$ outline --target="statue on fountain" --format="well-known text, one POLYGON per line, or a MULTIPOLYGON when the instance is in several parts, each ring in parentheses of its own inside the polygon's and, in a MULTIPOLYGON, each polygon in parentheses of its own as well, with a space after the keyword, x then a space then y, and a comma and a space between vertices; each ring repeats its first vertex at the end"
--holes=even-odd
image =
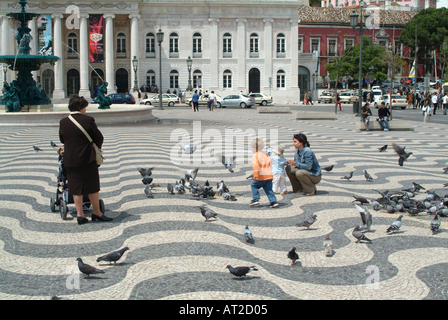
POLYGON ((108 83, 107 82, 103 82, 103 83, 98 89, 98 94, 96 98, 96 103, 97 101, 99 105, 98 109, 110 109, 110 105, 112 104, 112 98, 106 96, 107 92, 107 87, 108 83))
POLYGON ((5 92, 3 96, 2 102, 7 108, 7 112, 19 112, 23 106, 20 102, 19 96, 20 92, 20 91, 19 87, 15 85, 13 80, 13 82, 10 87, 9 83, 4 82, 4 92, 5 92))

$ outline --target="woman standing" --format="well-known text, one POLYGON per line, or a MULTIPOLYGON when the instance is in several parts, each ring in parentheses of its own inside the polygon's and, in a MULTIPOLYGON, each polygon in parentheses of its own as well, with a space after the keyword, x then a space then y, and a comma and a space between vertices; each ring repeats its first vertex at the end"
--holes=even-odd
MULTIPOLYGON (((92 220, 107 221, 114 220, 103 215, 100 210, 99 197, 100 184, 98 167, 93 147, 86 136, 69 117, 61 119, 59 130, 60 141, 64 144, 65 149, 64 160, 64 164, 67 173, 68 187, 68 191, 73 197, 77 213, 77 220, 79 225, 88 222, 83 211, 83 195, 88 194, 93 209, 92 216, 92 220)), ((70 114, 87 132, 98 147, 101 148, 103 141, 103 136, 97 127, 94 118, 86 115, 86 109, 89 103, 85 98, 75 95, 70 98, 69 105, 70 114)))
POLYGON ((287 160, 286 172, 291 183, 294 192, 299 193, 303 191, 307 196, 315 195, 317 190, 315 185, 321 181, 321 168, 315 155, 311 148, 306 136, 301 133, 293 135, 293 144, 297 152, 295 153, 294 160, 287 160))

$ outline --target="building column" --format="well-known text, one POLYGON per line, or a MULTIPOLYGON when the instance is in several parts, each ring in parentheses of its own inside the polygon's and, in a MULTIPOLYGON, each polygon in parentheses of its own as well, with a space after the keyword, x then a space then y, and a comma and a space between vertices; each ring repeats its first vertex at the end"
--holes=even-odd
POLYGON ((219 38, 218 25, 219 19, 209 19, 210 27, 210 91, 219 91, 219 38))
POLYGON ((263 19, 264 25, 265 23, 264 30, 264 48, 267 48, 264 51, 265 57, 264 62, 265 60, 265 64, 264 87, 263 92, 271 92, 272 89, 274 89, 275 80, 272 73, 273 71, 272 64, 273 66, 272 56, 273 58, 273 51, 274 49, 272 45, 273 32, 272 31, 272 25, 274 20, 270 18, 268 19, 263 19), (269 78, 272 77, 272 88, 269 87, 269 78))
MULTIPOLYGON (((2 27, 1 42, 1 46, 0 50, 2 55, 9 55, 10 53, 10 32, 11 34, 10 22, 11 18, 6 16, 1 16, 2 21, 1 26, 2 27)), ((7 82, 11 82, 11 72, 9 69, 6 75, 6 77, 7 82)), ((4 74, 2 72, 1 77, 3 82, 3 78, 4 74)), ((7 68, 7 64, 4 64, 4 67, 7 68)))
MULTIPOLYGON (((138 51, 139 43, 139 30, 138 23, 140 18, 140 14, 131 14, 130 13, 129 18, 131 21, 131 27, 130 31, 131 35, 131 57, 130 55, 131 76, 130 81, 131 85, 129 89, 129 92, 131 92, 133 88, 134 84, 135 74, 134 70, 132 66, 132 60, 135 55, 138 60, 139 58, 139 49, 138 51)), ((137 84, 138 82, 138 74, 137 76, 137 84)))
MULTIPOLYGON (((298 86, 298 68, 299 64, 298 53, 298 20, 290 20, 291 26, 291 49, 290 47, 291 55, 291 60, 290 58, 291 64, 290 91, 292 91, 293 102, 299 102, 300 98, 298 86)), ((310 82, 311 84, 313 79, 312 74, 310 74, 310 82)), ((309 88, 314 88, 312 83, 312 86, 309 88)), ((317 98, 315 95, 313 97, 317 98)))
POLYGON ((80 20, 80 38, 79 36, 80 41, 79 46, 80 50, 80 85, 79 96, 84 96, 88 100, 90 99, 89 80, 89 40, 88 33, 89 31, 88 26, 88 22, 89 14, 79 14, 80 20))
POLYGON ((245 19, 236 19, 237 25, 237 49, 238 67, 237 90, 238 92, 242 91, 247 93, 248 87, 246 84, 246 48, 245 50, 246 42, 246 26, 245 24, 247 20, 245 19))
MULTIPOLYGON (((34 19, 28 21, 28 28, 31 28, 30 35, 32 38, 30 42, 30 47, 31 49, 30 54, 33 55, 37 55, 38 53, 38 48, 37 43, 38 38, 37 27, 37 23, 36 18, 32 18, 34 19)), ((37 82, 37 71, 31 71, 34 80, 37 82)))
POLYGON ((53 45, 54 55, 60 58, 59 60, 55 62, 54 69, 54 84, 53 99, 65 99, 65 92, 63 86, 64 81, 63 68, 63 52, 62 41, 63 43, 62 34, 62 24, 63 14, 58 13, 56 14, 52 14, 52 18, 54 26, 54 30, 53 45))
POLYGON ((107 89, 107 93, 111 93, 115 92, 115 84, 114 61, 114 43, 113 24, 113 20, 116 16, 113 14, 104 14, 103 16, 105 20, 105 80, 108 84, 107 89))

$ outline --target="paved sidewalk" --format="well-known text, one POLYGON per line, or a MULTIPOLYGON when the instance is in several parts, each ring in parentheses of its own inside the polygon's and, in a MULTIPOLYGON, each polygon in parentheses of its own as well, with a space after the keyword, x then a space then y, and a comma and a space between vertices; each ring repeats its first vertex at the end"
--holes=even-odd
MULTIPOLYGON (((372 244, 357 244, 350 233, 362 220, 352 203, 354 195, 377 199, 376 190, 397 190, 411 186, 414 181, 442 196, 448 193, 443 186, 448 180, 441 169, 447 166, 448 125, 439 123, 428 125, 415 120, 413 132, 360 132, 354 130, 357 119, 351 112, 339 112, 337 121, 294 121, 291 114, 257 114, 255 109, 216 109, 212 113, 203 108, 195 113, 186 106, 152 111, 161 121, 99 127, 105 138, 103 149, 106 159, 100 170, 101 187, 100 196, 106 204, 106 215, 115 218, 112 223, 90 222, 79 227, 76 222, 73 203, 69 205, 69 220, 64 220, 50 210, 50 199, 56 192, 58 166, 56 149, 51 148, 50 140, 59 144, 58 128, 0 128, 0 299, 49 299, 53 294, 74 299, 242 299, 448 299, 448 218, 442 218, 441 232, 433 236, 429 228, 432 217, 424 213, 416 217, 404 214, 402 232, 388 236, 386 229, 399 215, 373 210, 372 244), (278 195, 279 207, 271 209, 263 190, 259 207, 248 206, 251 199, 250 181, 245 179, 252 171, 250 163, 238 164, 233 175, 220 164, 200 164, 197 180, 200 184, 207 180, 214 186, 222 179, 238 200, 230 203, 221 197, 202 199, 189 194, 169 195, 166 189, 167 182, 172 184, 196 164, 174 164, 172 155, 179 156, 176 145, 187 133, 193 139, 202 138, 202 145, 198 150, 206 157, 222 138, 223 144, 232 132, 236 133, 235 142, 245 133, 265 134, 269 143, 278 135, 279 143, 285 147, 285 158, 293 159, 292 135, 299 132, 306 134, 321 166, 335 165, 332 172, 324 172, 315 197, 294 194, 278 195), (154 183, 160 184, 153 199, 146 198, 138 167, 153 167, 154 183), (106 272, 89 279, 80 278, 77 286, 77 257, 106 272), (119 266, 96 262, 96 258, 125 246, 129 247, 119 266), (376 149, 393 142, 414 153, 402 167, 398 166, 398 158, 390 146, 383 154, 376 149), (244 281, 235 280, 226 268, 228 264, 233 266, 254 265, 258 268, 244 281), (204 222, 198 207, 204 205, 218 213, 217 221, 204 222), (294 226, 310 214, 317 214, 317 220, 311 231, 294 226), (325 258, 323 242, 329 233, 336 255, 325 258), (241 233, 247 223, 254 234, 255 244, 244 243, 241 233), (286 254, 295 246, 300 258, 295 267, 291 267, 286 254), (373 176, 373 182, 367 182, 362 175, 365 168, 373 176), (340 180, 351 171, 355 172, 351 181, 340 180), (44 150, 38 153, 33 150, 33 144, 44 150)), ((246 138, 243 145, 235 145, 236 150, 248 151, 246 138)), ((415 198, 422 199, 426 195, 421 192, 415 198)))

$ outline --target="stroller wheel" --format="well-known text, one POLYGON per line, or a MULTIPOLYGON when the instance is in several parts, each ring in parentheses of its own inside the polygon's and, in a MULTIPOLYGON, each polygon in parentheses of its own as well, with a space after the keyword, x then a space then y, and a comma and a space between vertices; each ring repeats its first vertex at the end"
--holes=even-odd
POLYGON ((50 201, 50 207, 52 212, 56 212, 55 203, 55 202, 54 198, 51 198, 50 201))
POLYGON ((60 203, 60 213, 62 220, 66 220, 68 210, 67 205, 65 201, 61 200, 60 203))
POLYGON ((100 210, 102 214, 105 214, 105 205, 103 200, 101 199, 99 200, 100 210))

